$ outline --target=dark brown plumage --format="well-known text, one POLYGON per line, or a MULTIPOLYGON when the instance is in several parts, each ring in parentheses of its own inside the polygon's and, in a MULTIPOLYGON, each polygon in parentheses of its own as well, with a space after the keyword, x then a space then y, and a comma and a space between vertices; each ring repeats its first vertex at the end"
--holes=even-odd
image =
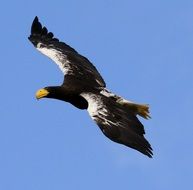
POLYGON ((47 28, 42 26, 37 17, 34 18, 31 29, 31 34, 28 39, 32 42, 36 49, 54 61, 60 68, 64 75, 64 83, 60 86, 45 87, 36 93, 36 98, 52 98, 68 102, 80 109, 87 109, 91 117, 97 124, 106 137, 107 137, 113 141, 127 146, 137 150, 149 157, 153 155, 151 146, 144 136, 145 132, 143 126, 136 116, 139 115, 147 119, 149 117, 149 110, 147 105, 133 103, 124 99, 123 98, 112 93, 106 89, 106 85, 103 79, 93 64, 88 59, 81 55, 74 49, 68 45, 54 37, 53 33, 48 32, 47 28))

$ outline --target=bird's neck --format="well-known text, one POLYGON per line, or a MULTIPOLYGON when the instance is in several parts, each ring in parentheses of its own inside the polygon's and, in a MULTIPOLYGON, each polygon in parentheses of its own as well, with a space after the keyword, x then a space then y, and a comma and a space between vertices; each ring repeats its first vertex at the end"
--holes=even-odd
POLYGON ((51 87, 46 87, 48 88, 50 93, 49 94, 48 98, 51 98, 60 100, 68 102, 68 98, 72 93, 73 92, 69 92, 69 90, 64 87, 58 86, 49 86, 51 87))
POLYGON ((80 94, 76 92, 71 89, 64 86, 51 86, 53 87, 48 87, 50 92, 49 96, 46 97, 56 99, 63 101, 71 103, 71 104, 80 109, 87 109, 88 105, 88 103, 83 97, 79 95, 80 94))

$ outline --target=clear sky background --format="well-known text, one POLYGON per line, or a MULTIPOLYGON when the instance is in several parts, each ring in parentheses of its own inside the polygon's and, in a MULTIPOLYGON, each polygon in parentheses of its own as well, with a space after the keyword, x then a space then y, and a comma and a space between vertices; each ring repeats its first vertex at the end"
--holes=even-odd
POLYGON ((1 30, 0 34, 1 70, 0 79, 1 83, 0 114, 0 190, 64 190, 109 189, 114 190, 121 189, 174 190, 193 189, 193 0, 187 0, 122 0, 118 1, 104 0, 38 1, 40 0, 26 1, 22 0, 14 1, 1 1, 0 16, 1 30), (88 115, 87 111, 81 111, 64 102, 49 99, 35 100, 35 91, 45 86, 62 84, 63 75, 56 65, 46 57, 37 52, 27 38, 30 33, 31 23, 36 15, 39 16, 40 21, 61 40, 69 44, 92 61, 101 73, 105 80, 110 90, 130 100, 142 103, 149 103, 150 105, 152 119, 147 121, 141 118, 146 130, 146 137, 150 142, 154 150, 154 158, 150 159, 136 151, 115 143, 105 137, 88 115))

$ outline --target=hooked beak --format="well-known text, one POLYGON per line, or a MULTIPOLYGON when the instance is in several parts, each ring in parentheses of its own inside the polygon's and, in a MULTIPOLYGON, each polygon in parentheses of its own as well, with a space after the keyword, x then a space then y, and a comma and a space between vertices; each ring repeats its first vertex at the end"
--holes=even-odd
POLYGON ((36 94, 36 99, 38 100, 47 96, 49 93, 46 89, 41 89, 37 91, 36 94))

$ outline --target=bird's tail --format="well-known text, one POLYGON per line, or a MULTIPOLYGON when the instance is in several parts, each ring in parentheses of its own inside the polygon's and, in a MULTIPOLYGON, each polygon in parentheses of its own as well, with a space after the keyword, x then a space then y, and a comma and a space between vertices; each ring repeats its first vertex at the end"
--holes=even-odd
POLYGON ((136 114, 137 115, 138 115, 146 119, 150 119, 151 118, 149 112, 149 105, 145 104, 138 104, 130 102, 124 104, 122 105, 128 108, 131 110, 132 109, 136 114))
POLYGON ((127 109, 131 110, 130 111, 132 110, 135 114, 140 116, 146 119, 147 119, 151 118, 149 112, 149 105, 147 104, 137 104, 126 100, 122 98, 121 98, 117 100, 117 102, 127 109))
POLYGON ((147 104, 138 104, 127 100, 111 92, 106 89, 104 89, 101 93, 107 97, 111 97, 114 98, 117 103, 118 103, 126 109, 129 109, 127 110, 131 111, 136 115, 138 115, 146 119, 150 119, 151 117, 150 118, 149 105, 147 104))

